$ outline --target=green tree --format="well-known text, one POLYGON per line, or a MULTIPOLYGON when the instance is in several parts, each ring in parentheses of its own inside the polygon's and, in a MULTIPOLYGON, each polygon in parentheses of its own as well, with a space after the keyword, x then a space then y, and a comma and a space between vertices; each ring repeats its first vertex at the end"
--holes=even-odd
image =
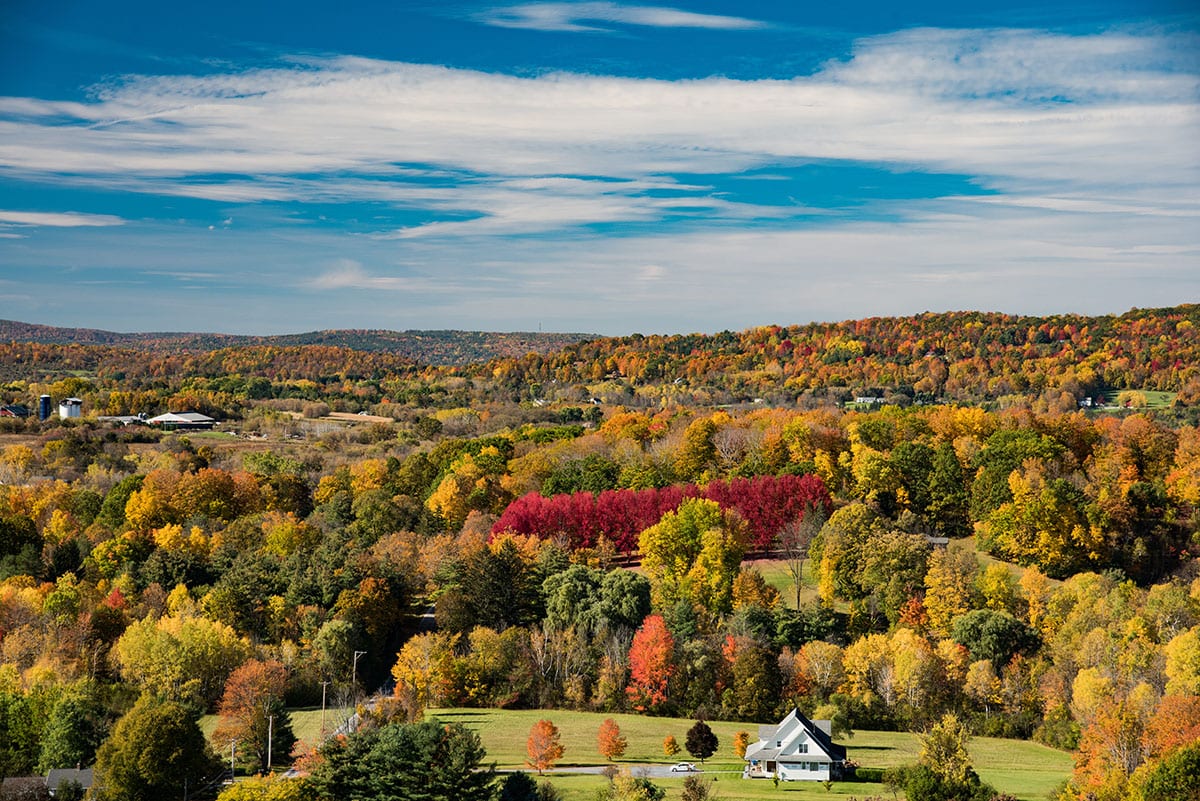
POLYGON ((184 797, 187 788, 196 789, 211 781, 221 769, 221 764, 212 752, 194 717, 180 704, 168 701, 162 702, 144 694, 131 710, 119 720, 97 752, 96 785, 102 798, 114 801, 165 801, 184 797))
POLYGON ((0 776, 16 776, 27 775, 33 770, 38 750, 40 728, 34 706, 27 696, 13 692, 0 692, 0 776))
POLYGON ((600 589, 603 574, 595 568, 577 564, 560 573, 549 576, 543 583, 546 608, 545 622, 554 628, 565 629, 573 626, 588 632, 594 631, 600 619, 599 601, 600 589))
POLYGON ((445 620, 449 628, 459 631, 467 631, 476 626, 484 626, 501 631, 511 626, 531 623, 541 616, 541 575, 534 565, 527 563, 510 537, 474 550, 459 563, 452 585, 439 602, 439 625, 445 620), (453 614, 443 614, 452 608, 453 614))
POLYGON ((752 643, 738 650, 733 667, 733 694, 737 719, 762 721, 771 719, 778 705, 781 694, 782 683, 777 654, 771 649, 758 643, 752 643))
POLYGON ((598 613, 613 628, 624 628, 630 631, 635 630, 651 612, 651 584, 647 578, 630 570, 614 569, 605 574, 601 581, 598 613))
POLYGON ((943 442, 935 451, 929 476, 927 518, 940 536, 953 537, 962 537, 970 534, 969 499, 961 464, 951 443, 943 442))
POLYGON ((1031 650, 1037 643, 1036 634, 1024 623, 1006 612, 984 609, 978 609, 958 617, 953 623, 952 638, 970 651, 973 658, 990 660, 993 665, 1006 665, 1014 655, 1031 650))
POLYGON ((426 801, 492 801, 495 767, 482 765, 486 754, 478 735, 459 724, 431 720, 418 723, 394 723, 343 738, 331 739, 320 749, 321 759, 309 778, 316 797, 322 801, 359 798, 398 801, 402 799, 422 799, 426 801))
POLYGON ((528 773, 519 770, 507 774, 500 785, 497 801, 538 801, 538 787, 536 782, 528 773))
POLYGON ((91 685, 81 685, 65 691, 52 708, 43 733, 38 771, 44 773, 55 768, 69 768, 77 764, 88 765, 93 763, 97 749, 108 733, 109 723, 106 710, 91 685))
POLYGON ((1195 743, 1176 750, 1157 763, 1153 763, 1141 769, 1134 775, 1130 796, 1133 801, 1200 801, 1200 743, 1195 743))
POLYGON ((745 552, 747 541, 747 526, 734 512, 722 509, 716 502, 695 498, 683 501, 675 512, 667 512, 658 523, 642 532, 639 538, 643 568, 650 579, 653 599, 659 608, 669 608, 682 599, 718 614, 732 610, 732 586, 745 552))

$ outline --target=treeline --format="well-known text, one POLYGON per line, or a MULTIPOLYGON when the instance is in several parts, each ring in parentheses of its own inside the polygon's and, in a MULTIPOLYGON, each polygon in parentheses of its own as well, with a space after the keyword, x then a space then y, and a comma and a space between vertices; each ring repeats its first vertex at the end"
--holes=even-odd
POLYGON ((1079 316, 1023 317, 975 312, 930 313, 904 318, 878 318, 787 327, 773 326, 712 335, 634 336, 583 342, 553 354, 528 356, 489 365, 497 380, 515 388, 554 382, 559 386, 602 382, 607 378, 627 387, 656 386, 663 392, 702 398, 699 388, 738 399, 761 397, 777 401, 840 388, 848 397, 896 395, 896 400, 982 402, 1009 396, 1043 398, 1056 403, 1066 394, 1070 407, 1085 397, 1098 397, 1107 390, 1144 389, 1185 393, 1185 404, 1200 401, 1200 305, 1186 305, 1167 309, 1135 310, 1120 316, 1079 316))
POLYGON ((390 411, 400 407, 445 408, 519 402, 528 404, 601 402, 638 408, 752 403, 819 405, 867 397, 902 405, 948 402, 1007 405, 1032 404, 1043 410, 1068 411, 1089 398, 1099 405, 1108 393, 1144 393, 1125 398, 1138 407, 1146 392, 1169 392, 1181 411, 1200 405, 1200 305, 1183 305, 1171 308, 1132 311, 1120 316, 1021 317, 972 311, 791 326, 769 326, 733 333, 582 339, 581 335, 485 334, 474 332, 327 332, 272 338, 232 338, 221 335, 126 341, 97 335, 70 342, 38 334, 37 327, 10 324, 14 337, 0 347, 1 401, 26 401, 64 379, 89 408, 110 415, 162 410, 163 404, 188 402, 236 419, 265 399, 301 399, 331 403, 337 411, 390 411))
POLYGON ((443 330, 413 330, 405 331, 338 329, 284 335, 260 336, 202 333, 120 333, 94 329, 62 328, 0 319, 0 341, 66 345, 105 345, 152 352, 195 352, 219 350, 232 347, 263 346, 285 347, 315 345, 371 352, 390 352, 427 365, 460 365, 485 362, 495 358, 516 357, 532 352, 550 352, 595 335, 577 333, 493 332, 443 330))

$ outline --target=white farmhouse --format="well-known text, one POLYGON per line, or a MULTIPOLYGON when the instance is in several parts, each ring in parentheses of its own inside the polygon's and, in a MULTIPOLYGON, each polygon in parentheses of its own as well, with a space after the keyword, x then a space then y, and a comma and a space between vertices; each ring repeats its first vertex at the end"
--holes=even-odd
POLYGON ((747 763, 743 773, 744 778, 776 778, 786 781, 826 781, 840 778, 846 758, 845 748, 832 742, 830 721, 811 721, 797 709, 793 709, 777 726, 760 726, 759 740, 748 747, 744 757, 747 763))

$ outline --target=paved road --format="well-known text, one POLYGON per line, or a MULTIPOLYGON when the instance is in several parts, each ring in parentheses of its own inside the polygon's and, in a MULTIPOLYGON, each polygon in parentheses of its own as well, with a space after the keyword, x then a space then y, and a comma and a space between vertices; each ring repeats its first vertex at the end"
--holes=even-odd
MULTIPOLYGON (((638 765, 632 767, 631 772, 633 776, 655 779, 672 778, 681 778, 692 775, 720 778, 740 777, 741 773, 732 771, 713 771, 705 772, 698 764, 696 771, 691 773, 671 771, 671 763, 662 765, 638 765)), ((568 773, 601 774, 606 770, 606 766, 564 766, 555 768, 549 773, 568 773)))

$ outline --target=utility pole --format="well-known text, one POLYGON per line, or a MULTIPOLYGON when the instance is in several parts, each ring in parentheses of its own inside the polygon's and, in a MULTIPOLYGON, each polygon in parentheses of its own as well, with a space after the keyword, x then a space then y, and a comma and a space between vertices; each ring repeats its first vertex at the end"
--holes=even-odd
POLYGON ((331 682, 327 680, 322 682, 322 707, 321 730, 321 736, 322 742, 324 741, 326 728, 326 695, 327 687, 331 682))
POLYGON ((355 650, 353 655, 352 672, 352 686, 355 687, 355 692, 357 687, 356 676, 356 668, 358 659, 367 653, 366 651, 359 651, 355 650))
POLYGON ((269 774, 271 770, 272 758, 273 723, 274 715, 268 715, 268 731, 267 754, 267 770, 269 774))
POLYGON ((236 775, 235 761, 237 740, 233 739, 230 744, 231 746, 231 766, 230 783, 232 784, 236 775))

